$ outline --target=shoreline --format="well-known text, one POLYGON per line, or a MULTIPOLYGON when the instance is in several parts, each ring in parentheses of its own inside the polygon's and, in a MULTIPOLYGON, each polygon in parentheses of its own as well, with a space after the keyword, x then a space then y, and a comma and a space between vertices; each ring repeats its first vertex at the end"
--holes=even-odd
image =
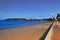
POLYGON ((31 24, 20 26, 9 26, 5 28, 0 28, 0 30, 8 29, 12 28, 21 27, 25 27, 33 25, 40 25, 38 24, 42 25, 41 24, 51 23, 53 22, 44 22, 40 23, 31 24))

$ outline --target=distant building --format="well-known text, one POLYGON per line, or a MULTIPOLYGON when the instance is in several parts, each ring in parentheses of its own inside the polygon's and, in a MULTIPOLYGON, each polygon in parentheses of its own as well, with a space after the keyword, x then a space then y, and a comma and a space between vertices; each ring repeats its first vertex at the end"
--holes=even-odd
POLYGON ((27 20, 31 20, 31 18, 24 18, 27 20))

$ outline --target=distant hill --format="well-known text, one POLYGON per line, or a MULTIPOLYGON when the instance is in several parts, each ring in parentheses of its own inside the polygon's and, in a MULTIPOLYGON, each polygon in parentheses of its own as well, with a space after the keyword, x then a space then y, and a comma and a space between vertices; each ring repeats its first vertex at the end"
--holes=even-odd
POLYGON ((24 20, 28 21, 31 20, 40 21, 40 19, 36 19, 26 18, 9 18, 4 20, 9 20, 7 21, 12 20, 24 20))
POLYGON ((7 20, 28 20, 24 18, 7 18, 9 19, 4 19, 7 20))

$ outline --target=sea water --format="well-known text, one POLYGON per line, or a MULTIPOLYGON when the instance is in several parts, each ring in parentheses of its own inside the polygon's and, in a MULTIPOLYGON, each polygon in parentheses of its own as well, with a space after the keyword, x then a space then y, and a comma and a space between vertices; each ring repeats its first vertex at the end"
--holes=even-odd
POLYGON ((6 28, 11 27, 22 26, 33 24, 42 23, 42 21, 38 21, 32 20, 28 21, 24 20, 16 21, 17 20, 13 21, 12 20, 8 21, 4 20, 0 20, 0 28, 6 28))

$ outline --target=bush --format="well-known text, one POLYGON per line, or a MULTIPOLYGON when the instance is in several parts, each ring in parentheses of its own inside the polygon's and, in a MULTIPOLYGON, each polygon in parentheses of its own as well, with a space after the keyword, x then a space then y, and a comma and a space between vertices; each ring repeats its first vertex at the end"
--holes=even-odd
POLYGON ((58 18, 59 23, 60 22, 60 18, 58 18))

